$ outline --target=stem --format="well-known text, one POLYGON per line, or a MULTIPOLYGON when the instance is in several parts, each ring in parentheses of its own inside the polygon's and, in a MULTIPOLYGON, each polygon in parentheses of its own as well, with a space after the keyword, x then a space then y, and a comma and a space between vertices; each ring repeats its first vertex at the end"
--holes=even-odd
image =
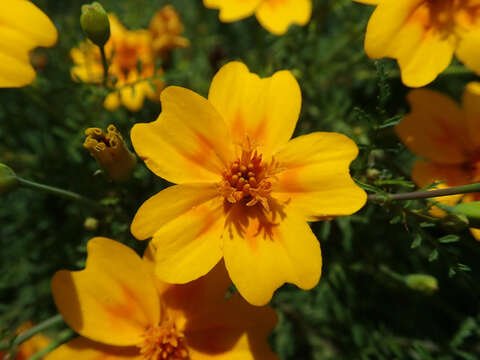
POLYGON ((18 181, 21 186, 35 190, 38 190, 52 194, 69 199, 81 202, 92 206, 99 207, 100 205, 96 202, 81 195, 73 192, 54 187, 38 183, 21 178, 17 177, 18 181))
POLYGON ((104 73, 103 81, 103 85, 106 87, 107 86, 108 74, 108 64, 107 60, 104 46, 100 46, 100 49, 102 62, 104 73))
POLYGON ((423 199, 435 197, 453 195, 471 193, 476 192, 480 192, 480 183, 476 183, 472 184, 466 185, 444 189, 411 192, 407 193, 391 194, 372 194, 368 195, 368 200, 373 201, 381 201, 402 200, 406 200, 423 199))
POLYGON ((71 329, 67 329, 63 331, 45 347, 27 359, 30 360, 38 360, 42 359, 46 355, 75 336, 75 334, 71 329))

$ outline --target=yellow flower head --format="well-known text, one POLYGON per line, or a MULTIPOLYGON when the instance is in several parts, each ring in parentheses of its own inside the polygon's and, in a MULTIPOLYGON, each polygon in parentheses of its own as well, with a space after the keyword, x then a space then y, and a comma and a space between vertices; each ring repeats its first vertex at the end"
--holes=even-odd
MULTIPOLYGON (((49 344, 50 340, 47 336, 39 333, 22 343, 18 348, 15 357, 11 360, 27 360, 37 352, 41 350, 49 344)), ((28 321, 20 326, 15 332, 18 335, 32 328, 34 323, 28 321)), ((5 353, 0 352, 0 359, 4 359, 5 353)))
POLYGON ((448 67, 454 54, 468 67, 474 71, 480 74, 480 14, 478 1, 474 0, 403 0, 399 1, 387 0, 356 0, 354 1, 370 4, 376 4, 377 6, 368 24, 365 42, 365 49, 369 57, 375 59, 386 57, 397 59, 401 72, 403 83, 411 87, 421 87, 431 82, 444 70, 448 67))
MULTIPOLYGON (((467 85, 463 95, 463 104, 461 108, 452 100, 443 94, 427 89, 417 89, 410 92, 407 98, 411 107, 411 111, 396 127, 396 131, 403 142, 411 151, 425 159, 416 162, 412 170, 412 178, 419 187, 425 187, 439 181, 444 181, 439 187, 443 188, 468 184, 480 181, 480 83, 472 82, 467 85)), ((466 195, 454 195, 435 198, 435 200, 449 205, 453 205, 460 201, 480 201, 480 192, 466 195)), ((435 216, 441 216, 445 213, 434 207, 431 212, 435 216)), ((476 238, 480 240, 480 230, 471 229, 476 238)))
POLYGON ((208 276, 186 285, 168 285, 155 279, 152 272, 151 250, 147 250, 143 261, 133 250, 122 244, 106 238, 94 238, 87 244, 88 256, 85 270, 72 272, 63 270, 56 273, 52 280, 52 291, 56 305, 67 323, 82 336, 60 347, 49 356, 48 360, 82 359, 86 360, 103 359, 172 360, 211 359, 221 360, 238 359, 252 360, 256 359, 277 360, 265 340, 277 321, 273 309, 266 307, 260 308, 252 307, 236 294, 227 300, 223 297, 230 283, 223 264, 219 264, 208 276))
POLYGON ((167 5, 157 12, 151 20, 149 27, 153 41, 152 46, 156 54, 162 57, 175 48, 184 48, 189 46, 189 40, 181 36, 184 30, 184 28, 178 13, 172 5, 167 5))
POLYGON ((27 85, 33 82, 35 78, 35 72, 30 63, 29 52, 34 48, 40 46, 51 47, 57 42, 57 32, 53 24, 47 16, 30 1, 20 0, 9 0, 0 13, 0 23, 2 26, 2 32, 0 40, 0 87, 19 87, 27 85))
POLYGON ((83 145, 97 161, 100 166, 111 180, 121 182, 128 180, 137 164, 137 158, 127 147, 121 135, 114 125, 110 125, 107 130, 107 135, 100 128, 89 128, 84 132, 87 136, 83 145))
POLYGON ((209 272, 223 257, 230 276, 240 293, 253 305, 267 304, 275 290, 285 282, 297 284, 301 289, 311 289, 320 279, 322 262, 319 244, 306 222, 354 213, 366 202, 366 193, 355 185, 349 174, 349 164, 357 156, 358 148, 348 137, 335 133, 317 132, 290 140, 297 122, 301 106, 301 93, 298 83, 289 71, 279 71, 269 78, 262 79, 249 71, 243 63, 231 62, 223 67, 214 77, 207 99, 189 90, 179 87, 168 87, 161 94, 162 112, 156 122, 134 125, 131 136, 135 150, 155 174, 177 185, 167 188, 145 202, 138 211, 131 226, 132 235, 141 240, 152 237, 158 249, 156 256, 156 274, 165 282, 186 283, 209 272))
MULTIPOLYGON (((109 85, 114 86, 117 90, 109 94, 105 100, 104 105, 109 110, 114 110, 122 104, 132 111, 141 110, 145 97, 155 101, 163 86, 162 80, 156 80, 151 83, 145 79, 162 74, 159 70, 155 71, 155 58, 151 47, 152 41, 149 30, 139 30, 131 31, 126 29, 113 14, 109 14, 111 33, 110 39, 105 46, 106 55, 110 63, 109 70, 109 85)), ((89 41, 81 43, 78 47, 72 49, 70 53, 75 65, 71 68, 71 75, 73 79, 89 83, 101 83, 103 78, 103 68, 99 48, 89 41)))
POLYGON ((222 22, 230 22, 237 21, 255 14, 257 19, 264 28, 270 32, 277 35, 283 35, 291 24, 296 24, 302 26, 306 25, 310 20, 312 8, 311 0, 203 0, 204 5, 208 8, 219 9, 220 11, 219 17, 222 22))

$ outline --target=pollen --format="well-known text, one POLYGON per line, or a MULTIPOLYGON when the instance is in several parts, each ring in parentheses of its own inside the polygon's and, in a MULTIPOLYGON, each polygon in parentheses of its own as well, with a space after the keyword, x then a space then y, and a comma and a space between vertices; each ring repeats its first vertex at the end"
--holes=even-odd
POLYGON ((227 202, 234 204, 237 203, 242 203, 247 206, 252 206, 259 204, 269 211, 269 199, 272 189, 272 184, 275 179, 275 175, 278 170, 278 164, 272 159, 269 163, 265 162, 262 155, 247 141, 248 145, 243 147, 240 157, 232 163, 223 173, 223 178, 219 185, 220 192, 227 202))
POLYGON ((185 343, 184 334, 177 329, 174 322, 170 319, 167 319, 159 325, 148 328, 143 336, 143 342, 139 345, 141 357, 145 360, 186 360, 190 359, 188 353, 185 343))

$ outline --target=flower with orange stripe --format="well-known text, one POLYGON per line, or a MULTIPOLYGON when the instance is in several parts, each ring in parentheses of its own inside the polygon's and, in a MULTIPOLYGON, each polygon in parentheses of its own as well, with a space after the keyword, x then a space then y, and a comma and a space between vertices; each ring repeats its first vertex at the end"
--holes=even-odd
POLYGON ((88 244, 88 254, 86 268, 81 271, 58 271, 51 282, 55 303, 68 325, 82 336, 75 339, 60 347, 48 356, 48 360, 80 359, 85 360, 125 360, 129 359, 142 360, 228 360, 232 359, 253 360, 279 360, 270 349, 266 339, 276 322, 276 313, 269 307, 258 308, 251 306, 236 294, 225 300, 225 294, 230 283, 224 267, 221 263, 207 276, 185 285, 171 285, 160 282, 153 276, 151 252, 148 248, 143 261, 131 248, 107 238, 93 238, 88 244))
MULTIPOLYGON (((411 91, 408 95, 408 100, 411 106, 411 111, 396 127, 397 133, 403 142, 411 151, 425 159, 416 161, 412 170, 412 178, 419 187, 425 187, 439 181, 444 181, 438 186, 443 188, 464 185, 480 181, 480 83, 472 82, 467 85, 463 95, 463 104, 460 108, 455 102, 443 94, 427 89, 418 89, 411 91)), ((455 195, 435 198, 435 200, 451 206, 459 202, 480 201, 480 192, 464 195, 455 195)), ((437 208, 432 208, 432 215, 441 216, 445 213, 437 208)), ((480 240, 480 230, 471 228, 472 234, 480 240)))
POLYGON ((162 112, 156 121, 146 124, 135 124, 131 136, 135 150, 155 174, 175 184, 147 200, 139 209, 131 225, 132 234, 140 240, 152 238, 158 249, 156 256, 156 274, 163 282, 186 283, 206 274, 223 258, 232 281, 245 299, 256 306, 268 303, 276 289, 286 282, 294 283, 303 289, 310 289, 318 283, 321 272, 322 261, 319 243, 306 222, 355 213, 366 202, 366 193, 352 181, 349 172, 349 165, 359 152, 354 142, 342 134, 323 132, 317 132, 290 140, 299 117, 301 105, 301 92, 297 81, 289 71, 281 71, 268 78, 262 79, 249 71, 243 63, 231 62, 223 67, 214 77, 207 99, 189 90, 179 87, 168 87, 161 94, 162 112))

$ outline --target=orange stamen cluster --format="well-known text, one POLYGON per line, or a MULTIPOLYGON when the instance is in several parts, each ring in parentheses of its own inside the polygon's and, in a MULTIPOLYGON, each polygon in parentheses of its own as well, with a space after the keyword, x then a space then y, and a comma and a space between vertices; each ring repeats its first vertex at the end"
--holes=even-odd
POLYGON ((171 320, 168 319, 162 322, 162 324, 148 328, 143 337, 144 341, 139 345, 142 358, 146 360, 188 360, 189 358, 188 352, 184 340, 184 334, 176 329, 175 323, 171 320))
POLYGON ((232 163, 229 167, 223 174, 223 179, 220 185, 220 191, 227 201, 233 204, 243 201, 246 206, 253 206, 259 203, 267 210, 269 209, 268 198, 272 190, 272 178, 275 165, 273 161, 267 165, 262 159, 262 154, 260 154, 250 146, 243 149, 240 158, 232 163))

